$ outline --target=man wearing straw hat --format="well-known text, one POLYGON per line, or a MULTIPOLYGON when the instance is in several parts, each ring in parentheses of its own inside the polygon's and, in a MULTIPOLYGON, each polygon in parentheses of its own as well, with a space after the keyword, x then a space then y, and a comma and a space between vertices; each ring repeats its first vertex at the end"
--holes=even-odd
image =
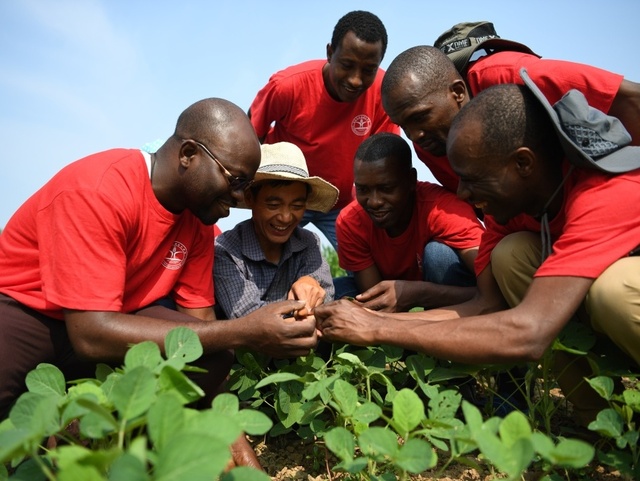
POLYGON ((327 213, 334 205, 338 197, 338 189, 319 177, 310 176, 302 151, 294 144, 287 142, 261 145, 262 159, 253 183, 245 192, 244 200, 238 206, 252 209, 252 217, 216 238, 214 271, 217 305, 223 310, 226 317, 230 319, 244 316, 269 303, 282 300, 293 299, 305 301, 305 307, 295 312, 297 317, 308 316, 312 309, 326 300, 333 300, 334 289, 329 266, 321 254, 320 240, 316 234, 299 226, 305 211, 309 209, 327 213))

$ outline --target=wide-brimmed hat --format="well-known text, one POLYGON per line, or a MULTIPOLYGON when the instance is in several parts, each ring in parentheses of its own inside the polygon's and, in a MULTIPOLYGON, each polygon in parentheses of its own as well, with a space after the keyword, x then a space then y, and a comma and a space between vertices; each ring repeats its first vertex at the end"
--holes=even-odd
POLYGON ((632 139, 620 120, 615 117, 610 116, 589 105, 584 95, 579 90, 573 89, 569 91, 557 102, 552 106, 527 73, 526 68, 522 68, 519 73, 525 84, 543 106, 551 119, 567 159, 572 163, 580 167, 595 168, 605 172, 614 173, 620 173, 640 168, 640 147, 629 146, 632 139))
POLYGON ((476 22, 465 22, 456 24, 452 28, 441 34, 435 42, 434 47, 438 48, 446 54, 453 62, 460 73, 464 73, 472 56, 478 49, 483 49, 488 53, 505 50, 523 52, 539 56, 524 44, 500 38, 496 32, 492 23, 487 21, 480 21, 476 22))
MULTIPOLYGON (((328 212, 337 202, 339 190, 334 186, 320 177, 310 176, 303 152, 294 144, 287 142, 280 142, 272 144, 262 144, 261 149, 261 162, 254 178, 254 184, 267 180, 286 180, 303 182, 311 187, 306 204, 306 209, 324 212, 328 212)), ((239 202, 238 207, 247 208, 245 202, 239 202)))

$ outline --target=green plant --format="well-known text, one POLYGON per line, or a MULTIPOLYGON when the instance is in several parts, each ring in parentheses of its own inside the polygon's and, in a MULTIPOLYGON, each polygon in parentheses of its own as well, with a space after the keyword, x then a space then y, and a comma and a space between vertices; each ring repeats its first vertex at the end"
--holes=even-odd
MULTIPOLYGON (((8 479, 49 480, 138 480, 152 481, 184 479, 209 481, 221 476, 231 457, 229 446, 243 431, 255 435, 267 432, 272 424, 266 415, 254 410, 240 409, 237 397, 231 394, 222 394, 215 398, 210 408, 198 410, 187 406, 202 397, 203 391, 186 376, 185 372, 197 369, 187 365, 202 355, 202 347, 196 334, 188 328, 179 327, 169 332, 165 341, 165 359, 155 343, 145 341, 128 349, 122 368, 115 370, 100 364, 95 379, 78 380, 66 390, 64 375, 52 364, 42 364, 28 374, 26 381, 28 391, 19 398, 7 418, 0 425, 0 479, 8 479)), ((234 480, 269 480, 266 474, 247 468, 234 468, 225 475, 234 480)))
POLYGON ((324 245, 322 248, 322 255, 325 259, 329 265, 332 278, 333 277, 342 277, 346 275, 346 271, 339 266, 339 262, 336 250, 332 246, 324 245))
POLYGON ((484 420, 478 408, 463 400, 461 395, 450 381, 477 372, 468 367, 440 362, 421 354, 406 354, 400 349, 385 346, 362 348, 340 345, 327 361, 312 354, 292 361, 283 360, 264 364, 266 360, 249 353, 242 353, 231 377, 230 385, 246 403, 259 408, 273 419, 274 426, 269 435, 276 436, 293 431, 303 438, 311 440, 331 451, 340 460, 333 468, 357 479, 407 479, 410 475, 435 467, 439 456, 446 457, 441 472, 454 462, 469 464, 482 471, 483 465, 469 461, 468 454, 479 452, 486 469, 499 471, 508 475, 510 479, 517 479, 528 466, 535 465, 543 473, 552 474, 557 471, 580 470, 593 459, 593 447, 582 441, 559 438, 533 429, 526 415, 516 411, 504 418, 492 417, 484 420))

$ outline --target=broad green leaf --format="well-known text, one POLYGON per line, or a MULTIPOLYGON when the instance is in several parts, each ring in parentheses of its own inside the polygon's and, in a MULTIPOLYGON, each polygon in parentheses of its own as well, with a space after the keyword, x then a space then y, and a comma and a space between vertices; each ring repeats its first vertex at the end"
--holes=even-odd
MULTIPOLYGON (((359 457, 354 459, 344 459, 333 468, 337 471, 343 471, 354 474, 360 473, 367 468, 368 462, 367 458, 363 457, 359 457)), ((392 479, 395 481, 395 478, 392 479)))
POLYGON ((432 393, 428 405, 429 419, 444 420, 449 420, 455 417, 462 400, 461 394, 455 390, 449 389, 446 390, 432 393))
POLYGON ((311 401, 305 402, 301 405, 302 416, 300 420, 300 424, 309 424, 321 414, 325 411, 326 407, 325 404, 320 401, 311 401))
POLYGON ((100 473, 94 466, 77 464, 75 464, 59 471, 57 478, 58 481, 104 481, 104 477, 100 473))
POLYGON ((59 397, 27 392, 20 396, 16 403, 11 410, 9 416, 13 425, 17 428, 29 429, 32 433, 42 435, 50 435, 56 433, 60 428, 60 418, 57 405, 59 397))
POLYGON ((400 435, 406 438, 408 433, 418 426, 425 416, 424 405, 418 396, 414 391, 404 388, 398 392, 393 401, 393 420, 397 428, 401 430, 400 435))
POLYGON ((501 471, 508 474, 512 480, 518 477, 528 466, 532 461, 535 454, 531 440, 522 438, 517 440, 509 447, 502 443, 496 435, 488 431, 481 430, 476 433, 475 438, 478 444, 480 450, 485 457, 501 471))
POLYGON ((414 354, 407 357, 406 361, 406 365, 412 378, 417 380, 424 381, 431 372, 432 372, 436 365, 436 361, 434 358, 420 354, 414 354))
POLYGON ((372 402, 366 402, 362 404, 357 406, 353 416, 356 421, 363 423, 367 425, 379 419, 382 414, 382 409, 376 404, 372 402))
POLYGON ((162 369, 158 378, 158 389, 162 392, 174 392, 179 395, 185 405, 198 400, 204 396, 204 391, 194 382, 189 379, 184 373, 169 365, 165 365, 162 369))
MULTIPOLYGON (((9 479, 12 481, 47 481, 47 477, 43 472, 41 466, 37 464, 34 458, 29 458, 18 466, 14 474, 9 479)), ((45 460, 40 459, 40 463, 44 461, 46 465, 50 464, 45 460)), ((3 479, 1 475, 0 479, 3 479)))
POLYGON ((208 409, 207 410, 195 411, 192 416, 187 416, 184 427, 183 432, 198 436, 209 436, 230 446, 242 433, 242 429, 235 416, 231 417, 208 409))
POLYGON ((553 441, 546 435, 542 433, 538 432, 534 432, 531 436, 531 440, 534 447, 535 451, 541 455, 545 460, 550 461, 553 451, 555 447, 553 441))
POLYGON ((300 380, 300 376, 294 373, 282 372, 277 372, 279 373, 272 374, 264 378, 256 385, 256 389, 259 389, 268 385, 272 384, 279 383, 296 380, 300 380))
POLYGON ((14 428, 13 430, 0 432, 0 464, 8 462, 14 458, 32 452, 40 442, 42 436, 36 434, 35 436, 28 428, 14 428))
POLYGON ((421 439, 412 438, 407 440, 400 448, 394 459, 395 463, 405 471, 415 474, 434 467, 437 462, 437 456, 427 442, 421 439))
POLYGON ((221 414, 224 414, 229 416, 233 416, 237 414, 239 410, 239 403, 238 398, 234 394, 228 393, 221 393, 214 398, 212 404, 212 410, 221 414))
POLYGON ((354 366, 362 366, 364 365, 361 359, 357 356, 351 353, 344 352, 335 356, 336 360, 342 360, 354 366))
POLYGON ((182 428, 185 421, 182 400, 173 392, 167 392, 160 395, 150 408, 147 414, 148 431, 149 435, 157 450, 161 450, 174 433, 182 428))
POLYGON ((640 412, 640 393, 639 391, 627 389, 623 392, 622 396, 625 403, 636 413, 640 412))
POLYGON ((75 403, 86 410, 86 414, 83 415, 80 420, 80 431, 84 436, 96 439, 100 439, 106 434, 118 429, 118 424, 112 413, 103 406, 96 403, 92 396, 88 395, 76 399, 75 403))
POLYGON ((597 414, 596 420, 591 422, 588 426, 590 430, 595 431, 607 437, 613 438, 615 439, 621 435, 623 427, 623 421, 619 413, 618 413, 613 409, 604 409, 597 414))
POLYGON ((340 378, 340 376, 336 374, 330 377, 318 380, 314 382, 310 382, 306 384, 302 393, 303 397, 309 400, 315 399, 317 396, 321 396, 322 400, 325 401, 330 398, 330 388, 336 380, 340 378))
POLYGON ((358 396, 356 387, 341 379, 335 381, 333 388, 333 398, 340 408, 341 414, 348 417, 354 414, 357 404, 358 396))
POLYGON ((150 477, 147 473, 145 465, 135 456, 131 454, 126 453, 114 461, 109 472, 109 481, 149 481, 150 477))
POLYGON ((159 346, 155 342, 149 341, 144 341, 129 348, 125 355, 124 365, 127 370, 140 366, 144 366, 153 372, 163 361, 159 346))
POLYGON ((150 452, 148 450, 147 446, 149 445, 147 437, 143 435, 139 435, 132 440, 129 445, 127 453, 137 458, 143 466, 147 465, 150 452))
POLYGON ((340 460, 352 460, 354 456, 355 442, 351 433, 346 429, 340 426, 339 426, 332 429, 326 433, 324 438, 327 446, 340 460))
POLYGON ((266 473, 247 466, 240 466, 234 468, 222 476, 221 481, 270 481, 271 477, 266 474, 266 473))
POLYGON ((101 472, 106 472, 111 465, 123 453, 116 447, 112 447, 108 449, 98 449, 92 450, 79 445, 63 445, 53 452, 51 457, 61 469, 63 471, 76 465, 89 465, 94 467, 101 472))
POLYGON ((150 369, 144 366, 138 366, 128 371, 116 382, 111 393, 111 400, 123 419, 132 419, 146 412, 154 401, 156 396, 156 387, 157 383, 156 378, 150 369))
POLYGON ((184 364, 192 362, 198 359, 203 353, 202 345, 196 333, 192 330, 186 327, 181 326, 173 329, 168 333, 165 339, 165 351, 168 362, 174 367, 179 370, 183 368, 184 364))
POLYGON ((505 446, 510 447, 519 439, 530 439, 532 432, 528 419, 519 411, 513 411, 507 415, 500 424, 499 431, 501 439, 505 446))
POLYGON ((262 435, 268 432, 274 424, 265 413, 258 411, 246 409, 243 409, 234 416, 234 420, 239 424, 243 431, 250 435, 262 435))
POLYGON ((604 376, 599 376, 586 380, 590 385, 600 396, 606 400, 611 400, 613 393, 614 387, 614 383, 612 379, 608 377, 604 376))
POLYGON ((77 385, 70 387, 68 391, 67 399, 72 400, 79 397, 83 397, 87 395, 90 395, 94 397, 95 401, 103 405, 108 403, 108 399, 107 396, 101 387, 95 384, 88 382, 84 382, 77 385))
POLYGON ((559 442, 552 452, 551 462, 556 466, 575 469, 584 467, 590 463, 594 457, 595 451, 594 447, 584 441, 573 439, 564 439, 559 442))
POLYGON ((201 434, 196 436, 190 433, 180 433, 170 439, 158 453, 158 457, 154 472, 154 481, 175 481, 179 480, 200 481, 210 481, 217 478, 221 474, 227 463, 232 458, 228 445, 213 437, 201 434))
POLYGON ((477 407, 465 400, 463 400, 461 405, 465 420, 467 424, 472 435, 476 433, 481 430, 483 421, 481 412, 477 407))
POLYGON ((381 427, 371 427, 360 435, 358 439, 358 443, 363 453, 368 456, 384 456, 395 457, 399 449, 399 445, 397 436, 392 430, 381 427))
POLYGON ((35 370, 30 371, 26 376, 25 383, 29 391, 35 393, 52 396, 59 398, 65 394, 65 379, 63 374, 55 365, 43 363, 37 366, 35 370))

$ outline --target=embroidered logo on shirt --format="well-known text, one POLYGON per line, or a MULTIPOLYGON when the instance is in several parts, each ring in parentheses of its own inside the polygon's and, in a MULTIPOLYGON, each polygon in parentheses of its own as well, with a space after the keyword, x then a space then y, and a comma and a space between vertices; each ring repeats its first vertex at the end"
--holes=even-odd
POLYGON ((180 269, 186 260, 187 256, 187 250, 186 246, 178 241, 174 241, 174 243, 172 247, 163 261, 162 264, 165 268, 172 270, 180 269))
POLYGON ((371 119, 366 115, 362 114, 356 116, 352 121, 351 126, 352 130, 356 135, 360 136, 364 136, 368 134, 371 129, 371 123, 372 125, 371 119))

